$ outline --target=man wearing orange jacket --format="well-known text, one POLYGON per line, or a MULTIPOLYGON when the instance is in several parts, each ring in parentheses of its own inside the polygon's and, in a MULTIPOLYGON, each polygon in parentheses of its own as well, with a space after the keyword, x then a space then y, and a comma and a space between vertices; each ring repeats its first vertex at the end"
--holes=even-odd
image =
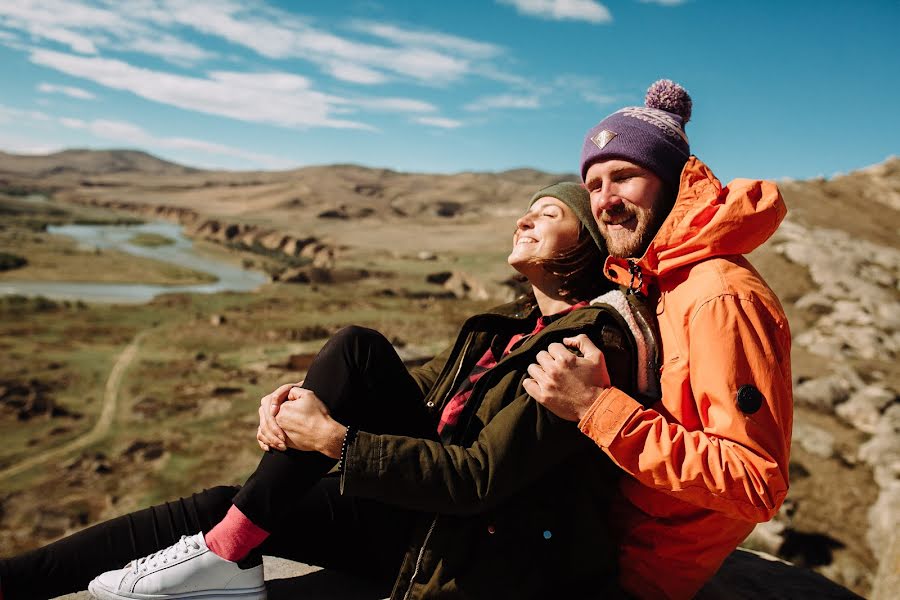
POLYGON ((792 410, 789 325, 777 297, 743 256, 769 239, 787 211, 774 183, 739 179, 723 188, 706 165, 691 154, 683 126, 690 117, 691 101, 684 88, 664 79, 650 87, 645 107, 626 107, 612 114, 587 133, 581 157, 581 175, 591 195, 592 210, 610 251, 604 275, 646 298, 658 318, 661 399, 634 398, 610 385, 602 353, 582 335, 564 342, 580 351, 580 357, 561 344, 551 345, 530 368, 525 390, 553 413, 572 421, 625 471, 611 520, 619 528, 621 585, 631 595, 641 598, 691 598, 758 522, 772 519, 787 494, 792 410))

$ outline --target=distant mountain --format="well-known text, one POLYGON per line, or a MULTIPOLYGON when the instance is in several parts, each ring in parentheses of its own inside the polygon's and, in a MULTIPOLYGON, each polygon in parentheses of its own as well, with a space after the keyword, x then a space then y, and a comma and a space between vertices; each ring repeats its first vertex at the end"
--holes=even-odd
POLYGON ((173 175, 200 172, 195 169, 164 160, 142 151, 122 149, 103 150, 71 149, 47 155, 19 155, 0 152, 0 172, 33 177, 42 177, 70 173, 80 175, 105 175, 119 173, 141 173, 159 175, 173 175))

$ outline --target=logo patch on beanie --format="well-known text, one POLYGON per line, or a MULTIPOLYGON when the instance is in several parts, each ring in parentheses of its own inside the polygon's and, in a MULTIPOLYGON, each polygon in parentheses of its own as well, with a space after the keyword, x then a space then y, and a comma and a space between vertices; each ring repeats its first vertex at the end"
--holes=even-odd
POLYGON ((593 142, 599 149, 603 149, 608 143, 614 139, 617 135, 616 133, 605 129, 600 132, 591 138, 593 142))

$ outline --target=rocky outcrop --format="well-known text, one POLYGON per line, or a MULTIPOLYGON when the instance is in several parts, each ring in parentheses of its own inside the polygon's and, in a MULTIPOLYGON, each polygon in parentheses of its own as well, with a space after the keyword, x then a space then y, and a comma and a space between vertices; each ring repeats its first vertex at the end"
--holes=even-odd
POLYGON ((316 284, 350 283, 370 277, 371 273, 364 269, 336 269, 323 267, 312 266, 308 267, 290 268, 277 275, 272 279, 283 283, 316 284))
MULTIPOLYGON (((893 376, 876 369, 863 369, 860 365, 878 363, 895 364, 900 354, 900 249, 896 244, 876 243, 889 237, 869 212, 856 226, 859 230, 841 230, 820 226, 840 209, 832 206, 838 200, 847 216, 856 214, 861 207, 852 208, 862 193, 871 203, 867 211, 879 211, 890 229, 900 196, 900 161, 896 160, 831 181, 807 182, 804 193, 811 195, 818 188, 821 214, 801 213, 801 218, 789 217, 772 238, 770 247, 792 264, 806 268, 813 285, 791 306, 808 320, 808 326, 794 330, 794 345, 822 359, 822 374, 795 383, 794 402, 835 417, 868 437, 861 446, 839 449, 834 436, 820 426, 794 419, 794 445, 819 458, 830 458, 870 467, 879 490, 876 502, 868 510, 868 532, 861 532, 875 557, 881 558, 880 573, 897 571, 897 555, 884 552, 897 546, 900 523, 900 406, 893 376)), ((759 526, 753 536, 757 540, 784 541, 791 527, 759 526)))
POLYGON ((765 553, 739 549, 729 556, 712 580, 696 595, 696 600, 792 600, 807 598, 842 600, 859 599, 860 597, 843 587, 812 571, 794 566, 787 562, 765 553))
MULTIPOLYGON (((715 576, 696 596, 696 600, 793 600, 811 598, 826 600, 859 600, 859 596, 816 573, 793 565, 768 554, 740 549, 730 555, 715 576)), ((296 598, 327 598, 333 600, 377 600, 385 596, 379 587, 356 577, 284 559, 265 556, 264 562, 269 600, 292 600, 296 598)), ((86 592, 61 597, 56 600, 90 600, 86 592)), ((886 600, 888 596, 883 597, 875 600, 886 600)))
POLYGON ((494 300, 498 302, 508 302, 514 299, 515 291, 506 285, 485 282, 467 273, 460 271, 442 271, 427 275, 425 281, 429 283, 440 286, 445 290, 451 293, 453 297, 460 299, 487 300, 494 300))
POLYGON ((794 342, 813 353, 830 358, 841 356, 849 358, 894 360, 900 353, 900 306, 897 287, 900 276, 900 250, 865 241, 838 230, 809 228, 787 220, 773 237, 774 249, 791 262, 806 267, 817 288, 797 300, 796 307, 820 315, 810 328, 796 335, 794 342))
POLYGON ((19 421, 26 421, 39 417, 46 418, 67 417, 77 419, 81 418, 81 414, 70 410, 58 404, 51 392, 57 386, 50 382, 46 382, 33 379, 28 381, 6 380, 0 380, 0 414, 7 412, 14 414, 19 421))
POLYGON ((285 257, 290 259, 303 258, 321 267, 333 262, 337 249, 311 236, 302 237, 251 224, 225 221, 218 219, 205 217, 192 209, 167 205, 156 205, 78 197, 69 200, 77 204, 134 213, 148 218, 171 221, 184 226, 186 235, 190 237, 214 242, 253 252, 285 257))

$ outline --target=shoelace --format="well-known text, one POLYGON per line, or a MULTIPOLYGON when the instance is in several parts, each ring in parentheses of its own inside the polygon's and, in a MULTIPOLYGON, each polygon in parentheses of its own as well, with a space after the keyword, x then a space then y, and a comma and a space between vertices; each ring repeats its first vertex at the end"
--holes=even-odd
POLYGON ((178 542, 164 549, 137 560, 132 563, 132 570, 135 575, 141 572, 147 573, 148 569, 157 567, 161 560, 163 564, 167 563, 169 559, 176 559, 182 554, 186 555, 193 551, 200 550, 201 546, 191 537, 182 535, 178 542))

